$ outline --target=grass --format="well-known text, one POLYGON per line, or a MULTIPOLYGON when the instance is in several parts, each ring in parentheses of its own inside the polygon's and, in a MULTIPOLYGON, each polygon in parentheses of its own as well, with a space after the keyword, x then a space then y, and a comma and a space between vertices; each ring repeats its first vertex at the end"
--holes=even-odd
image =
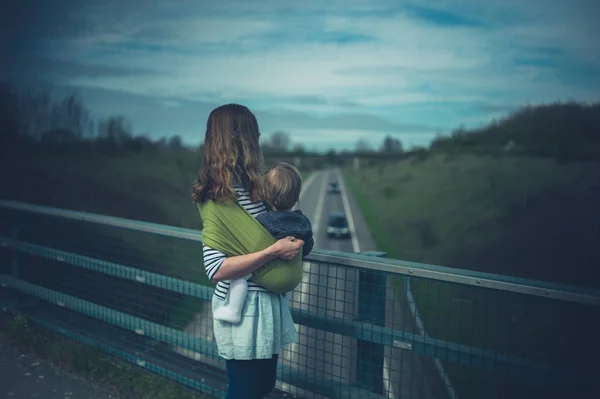
MULTIPOLYGON (((191 200, 191 186, 196 177, 201 161, 199 153, 190 150, 138 153, 119 155, 109 155, 91 152, 66 155, 47 153, 41 150, 9 157, 0 157, 0 167, 11 172, 0 177, 0 198, 21 201, 29 203, 102 214, 169 225, 194 229, 199 229, 201 225, 197 210, 191 200), (33 184, 22 184, 26 181, 33 184)), ((307 180, 311 173, 310 169, 301 169, 303 179, 307 180)), ((267 166, 275 160, 268 160, 267 166)))
POLYGON ((0 342, 4 345, 16 345, 33 354, 44 359, 63 370, 77 375, 96 385, 102 386, 109 391, 116 393, 118 397, 130 399, 209 399, 214 397, 208 395, 195 393, 173 382, 109 355, 99 350, 69 339, 60 336, 29 324, 26 318, 20 316, 12 317, 0 316, 0 342))
POLYGON ((110 156, 93 152, 61 156, 40 151, 15 157, 4 157, 0 163, 2 167, 14 172, 3 176, 0 197, 4 199, 12 199, 31 203, 122 217, 189 228, 200 228, 200 221, 190 196, 190 189, 200 162, 197 154, 191 151, 169 152, 155 154, 149 153, 110 156), (25 181, 35 182, 35 184, 21 184, 25 181))
POLYGON ((591 218, 598 212, 595 203, 600 185, 600 163, 588 163, 557 165, 552 160, 516 158, 497 158, 467 155, 453 156, 435 155, 422 162, 405 161, 350 173, 346 170, 344 175, 366 218, 377 245, 387 251, 390 257, 408 260, 572 284, 590 284, 590 256, 597 234, 591 218), (529 240, 536 245, 569 241, 573 250, 565 252, 556 246, 540 251, 541 247, 532 248, 534 256, 527 257, 521 244, 531 233, 539 233, 529 240), (559 267, 522 267, 525 261, 539 260, 541 256, 559 267), (576 227, 573 237, 557 227, 564 224, 576 227), (581 278, 577 279, 568 263, 579 263, 581 278), (493 251, 497 252, 495 257, 485 257, 480 255, 493 251), (496 247, 500 241, 504 244, 501 250, 496 247))
MULTIPOLYGON (((371 167, 357 172, 344 171, 344 177, 364 215, 378 249, 386 252, 393 258, 580 285, 598 285, 594 265, 600 262, 593 243, 598 241, 594 223, 598 216, 600 165, 596 163, 555 164, 552 160, 464 155, 434 155, 427 158, 371 167)), ((594 338, 600 332, 585 321, 598 316, 598 310, 591 307, 415 279, 411 285, 422 318, 430 336, 467 345, 583 369, 591 365, 589 360, 582 360, 581 353, 568 349, 572 341, 596 342, 594 338)), ((444 364, 462 397, 477 397, 492 389, 500 391, 510 385, 497 376, 483 375, 473 368, 444 364)), ((396 292, 402 293, 402 284, 399 280, 396 292)))

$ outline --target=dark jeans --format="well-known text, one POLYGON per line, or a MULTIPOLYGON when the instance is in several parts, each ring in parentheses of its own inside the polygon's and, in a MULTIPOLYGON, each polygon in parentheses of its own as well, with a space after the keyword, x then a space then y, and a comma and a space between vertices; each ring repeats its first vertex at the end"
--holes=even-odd
POLYGON ((226 363, 229 387, 226 399, 261 399, 270 393, 274 387, 276 382, 276 368, 278 359, 278 355, 273 355, 272 359, 238 360, 227 360, 226 363))

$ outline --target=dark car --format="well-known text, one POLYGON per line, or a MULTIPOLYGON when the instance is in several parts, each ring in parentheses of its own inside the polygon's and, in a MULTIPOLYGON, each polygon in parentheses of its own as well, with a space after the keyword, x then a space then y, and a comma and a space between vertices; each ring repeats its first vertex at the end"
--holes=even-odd
POLYGON ((331 212, 327 225, 327 234, 329 238, 335 237, 336 238, 350 238, 350 232, 346 215, 342 212, 331 212))
POLYGON ((340 189, 339 184, 336 182, 330 182, 328 186, 328 190, 327 191, 332 194, 339 194, 341 190, 340 189))

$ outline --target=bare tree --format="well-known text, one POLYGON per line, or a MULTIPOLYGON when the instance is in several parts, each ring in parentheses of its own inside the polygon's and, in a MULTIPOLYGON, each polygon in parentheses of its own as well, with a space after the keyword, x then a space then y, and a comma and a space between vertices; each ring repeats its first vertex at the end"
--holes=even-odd
POLYGON ((9 126, 13 134, 20 134, 27 135, 39 140, 43 134, 47 137, 50 132, 62 132, 71 131, 75 137, 82 138, 85 133, 93 132, 93 124, 90 113, 84 104, 82 99, 74 93, 57 103, 53 101, 50 92, 46 90, 19 93, 8 85, 4 85, 0 90, 3 125, 9 126))
POLYGON ((23 133, 20 124, 19 111, 20 113, 19 98, 17 93, 13 88, 6 84, 2 84, 0 88, 0 133, 4 139, 9 136, 14 137, 23 133))
POLYGON ((112 116, 105 120, 100 120, 98 123, 98 136, 111 142, 117 146, 121 146, 132 137, 132 130, 130 122, 122 115, 112 116))
POLYGON ((52 118, 50 94, 46 91, 40 92, 33 92, 17 95, 18 99, 18 104, 17 115, 20 134, 24 134, 39 139, 44 131, 55 128, 52 122, 52 118))
POLYGON ((33 130, 33 134, 37 136, 48 129, 54 128, 51 124, 51 103, 49 91, 44 91, 36 95, 32 95, 31 99, 29 112, 31 113, 30 118, 33 130))
POLYGON ((292 151, 294 153, 298 155, 301 155, 305 153, 306 151, 304 145, 300 143, 296 143, 298 144, 294 144, 292 151))
POLYGON ((363 153, 372 151, 370 146, 368 142, 366 140, 362 139, 361 139, 357 141, 356 146, 356 152, 363 153))
POLYGON ((177 135, 173 135, 175 136, 171 136, 168 140, 168 147, 173 150, 179 150, 183 148, 183 144, 181 136, 177 135))
POLYGON ((401 141, 388 135, 384 139, 380 150, 381 152, 390 153, 394 153, 401 152, 403 151, 403 147, 401 141))
POLYGON ((464 126, 464 124, 461 124, 461 125, 452 131, 451 134, 453 136, 462 136, 466 134, 467 132, 464 126))
POLYGON ((67 129, 72 131, 77 138, 82 138, 85 133, 90 133, 90 113, 84 105, 83 100, 75 93, 73 93, 54 106, 54 127, 67 129))
POLYGON ((272 133, 270 137, 269 148, 276 151, 287 151, 290 145, 290 136, 286 133, 281 131, 277 131, 272 133))

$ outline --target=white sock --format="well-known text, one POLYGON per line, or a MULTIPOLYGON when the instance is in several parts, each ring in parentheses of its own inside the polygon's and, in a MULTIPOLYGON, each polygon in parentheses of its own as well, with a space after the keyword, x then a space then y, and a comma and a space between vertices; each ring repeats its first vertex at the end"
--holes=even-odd
POLYGON ((228 292, 229 301, 228 305, 220 307, 213 313, 213 317, 217 320, 228 322, 234 324, 241 322, 241 315, 247 294, 247 289, 248 285, 246 279, 240 278, 231 282, 228 292))

